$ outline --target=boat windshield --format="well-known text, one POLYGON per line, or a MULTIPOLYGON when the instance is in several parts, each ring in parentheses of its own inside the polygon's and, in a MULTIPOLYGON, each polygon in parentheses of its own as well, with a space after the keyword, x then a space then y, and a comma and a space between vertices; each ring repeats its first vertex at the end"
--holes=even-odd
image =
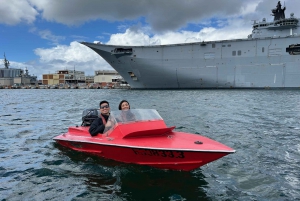
POLYGON ((117 124, 126 124, 143 121, 147 121, 162 120, 162 118, 159 114, 155 109, 132 109, 128 110, 125 110, 111 111, 108 121, 112 122, 114 124, 113 125, 109 127, 105 127, 104 133, 105 133, 113 128, 117 124))

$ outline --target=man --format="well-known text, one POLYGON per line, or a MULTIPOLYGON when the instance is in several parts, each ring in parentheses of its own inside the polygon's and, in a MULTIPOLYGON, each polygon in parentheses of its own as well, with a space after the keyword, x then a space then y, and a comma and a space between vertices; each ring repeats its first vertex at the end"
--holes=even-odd
POLYGON ((105 128, 105 125, 110 126, 107 123, 110 113, 110 109, 109 104, 106 100, 102 100, 104 101, 101 101, 99 105, 100 105, 100 116, 96 119, 94 120, 89 129, 89 134, 90 132, 91 136, 95 136, 99 134, 100 133, 102 134, 105 128))

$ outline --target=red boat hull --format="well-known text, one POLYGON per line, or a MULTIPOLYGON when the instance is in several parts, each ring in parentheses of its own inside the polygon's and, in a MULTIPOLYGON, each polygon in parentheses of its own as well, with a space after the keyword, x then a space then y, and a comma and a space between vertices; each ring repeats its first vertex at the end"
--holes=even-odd
POLYGON ((124 136, 121 138, 113 137, 113 135, 99 135, 92 138, 88 132, 88 127, 71 127, 68 133, 63 134, 54 138, 58 143, 73 150, 92 154, 101 157, 103 157, 126 163, 132 163, 151 166, 156 168, 178 170, 189 171, 200 167, 208 163, 234 152, 234 150, 220 143, 200 135, 169 131, 173 129, 170 127, 168 133, 160 134, 160 131, 156 131, 156 135, 152 136, 136 137, 137 133, 130 135, 134 137, 127 138, 124 136))

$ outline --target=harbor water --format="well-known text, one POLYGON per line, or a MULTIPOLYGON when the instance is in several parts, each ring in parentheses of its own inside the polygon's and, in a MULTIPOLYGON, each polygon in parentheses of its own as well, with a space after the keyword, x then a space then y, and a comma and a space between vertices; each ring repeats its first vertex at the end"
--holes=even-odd
POLYGON ((300 90, 139 90, 79 89, 1 89, 0 97, 0 200, 78 200, 155 201, 236 200, 300 200, 300 90), (189 172, 162 170, 150 167, 131 164, 127 164, 72 151, 58 145, 52 138, 67 131, 68 127, 81 124, 82 111, 87 108, 98 108, 101 99, 110 101, 111 110, 117 110, 119 101, 126 98, 130 103, 132 108, 143 108, 156 109, 163 118, 168 126, 176 126, 176 130, 200 134, 215 140, 233 148, 236 152, 195 170, 189 172))

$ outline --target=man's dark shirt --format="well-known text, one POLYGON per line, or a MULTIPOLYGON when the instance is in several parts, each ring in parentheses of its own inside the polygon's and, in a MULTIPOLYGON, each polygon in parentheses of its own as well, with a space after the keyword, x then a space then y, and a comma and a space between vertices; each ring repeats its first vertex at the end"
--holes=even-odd
MULTIPOLYGON (((105 128, 105 125, 104 125, 101 117, 98 117, 98 118, 94 120, 89 129, 89 134, 90 132, 91 136, 95 136, 99 134, 100 133, 102 134, 105 128)), ((107 121, 109 116, 100 114, 105 118, 106 122, 107 121)))

